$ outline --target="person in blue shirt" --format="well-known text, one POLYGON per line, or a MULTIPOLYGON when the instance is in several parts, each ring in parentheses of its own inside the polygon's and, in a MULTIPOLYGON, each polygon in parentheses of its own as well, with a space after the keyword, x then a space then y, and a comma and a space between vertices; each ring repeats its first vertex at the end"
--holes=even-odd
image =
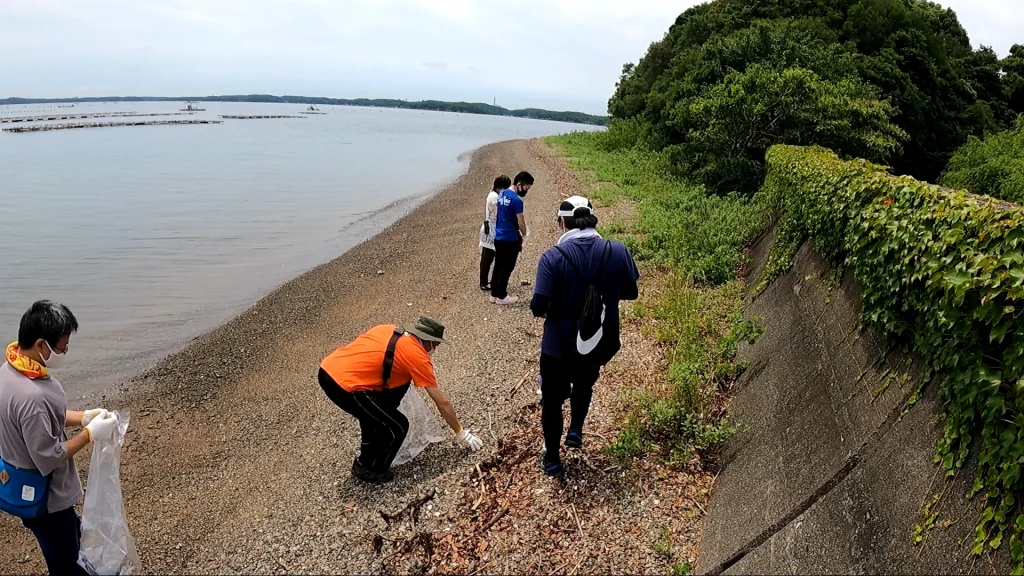
POLYGON ((527 232, 524 214, 524 205, 523 200, 534 183, 534 178, 530 173, 523 171, 515 176, 512 187, 503 191, 497 199, 497 208, 494 243, 495 255, 494 271, 491 280, 491 301, 497 304, 509 305, 518 302, 518 297, 508 295, 508 284, 517 262, 523 239, 527 232))
POLYGON ((561 203, 558 212, 558 225, 563 233, 556 245, 543 254, 538 265, 531 308, 534 316, 545 318, 541 347, 540 370, 542 385, 542 425, 546 450, 542 463, 545 473, 551 476, 560 476, 563 472, 560 456, 560 442, 563 429, 563 403, 569 398, 571 411, 570 425, 564 444, 570 448, 583 448, 583 426, 591 403, 593 387, 598 378, 601 366, 607 363, 620 348, 619 300, 635 300, 638 296, 639 273, 631 255, 623 244, 603 239, 595 229, 598 220, 589 199, 574 195, 561 203), (597 328, 582 328, 580 320, 588 297, 598 303, 597 328))

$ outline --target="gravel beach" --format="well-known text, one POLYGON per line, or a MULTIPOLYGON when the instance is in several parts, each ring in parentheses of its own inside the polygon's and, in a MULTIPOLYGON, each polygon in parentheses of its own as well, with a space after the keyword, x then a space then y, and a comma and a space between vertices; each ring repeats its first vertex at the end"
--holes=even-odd
MULTIPOLYGON (((185 573, 377 572, 381 569, 366 535, 383 522, 379 510, 397 510, 426 490, 437 489, 430 516, 441 531, 454 507, 457 484, 494 446, 473 455, 449 442, 435 445, 398 471, 396 483, 372 489, 351 480, 348 472, 359 440, 355 421, 326 400, 314 377, 320 358, 372 325, 385 322, 410 323, 422 312, 443 320, 450 342, 434 358, 441 386, 450 396, 462 421, 490 444, 489 420, 497 427, 513 415, 510 403, 498 402, 536 361, 539 325, 528 312, 529 287, 540 253, 556 239, 552 216, 558 193, 541 155, 546 152, 538 142, 519 141, 489 145, 474 153, 468 172, 407 216, 340 257, 289 282, 228 323, 200 337, 106 399, 106 408, 130 408, 133 417, 122 459, 123 488, 130 525, 146 571, 185 573), (509 287, 524 300, 512 307, 495 307, 477 287, 478 253, 477 238, 484 197, 497 173, 513 175, 520 170, 530 170, 538 180, 526 200, 526 217, 532 231, 509 287)), ((44 570, 32 536, 7 515, 0 517, 0 565, 5 573, 44 570)), ((89 454, 77 457, 84 476, 89 454)))
MULTIPOLYGON (((204 574, 385 573, 480 574, 539 573, 681 573, 696 562, 705 507, 714 477, 699 466, 669 467, 656 459, 641 459, 624 466, 601 453, 625 423, 624 398, 640 390, 667 387, 665 346, 655 342, 653 320, 624 315, 623 350, 601 374, 587 425, 587 449, 566 454, 567 474, 562 483, 545 477, 538 466, 542 446, 536 391, 541 324, 527 309, 538 256, 558 239, 553 215, 560 200, 589 186, 551 150, 536 140, 487 145, 474 153, 467 173, 377 236, 283 286, 227 324, 199 338, 105 400, 105 408, 129 408, 133 416, 122 458, 123 489, 130 526, 146 572, 204 574), (413 461, 396 469, 396 482, 375 488, 351 480, 349 470, 359 442, 356 422, 326 399, 314 377, 321 357, 369 327, 382 322, 411 323, 423 312, 444 321, 451 344, 440 348, 434 359, 441 387, 450 395, 461 420, 486 442, 475 455, 449 441, 431 445, 413 461), (485 194, 496 175, 526 169, 538 179, 526 200, 526 216, 531 232, 509 287, 522 301, 510 307, 496 307, 478 287, 478 230, 485 194)), ((0 514, 0 572, 37 573, 45 570, 33 538, 10 517, 0 514)), ((641 297, 656 301, 664 275, 642 265, 641 297)), ((628 223, 636 209, 630 202, 599 209, 607 222, 628 223)), ((84 477, 89 454, 77 457, 84 477)))

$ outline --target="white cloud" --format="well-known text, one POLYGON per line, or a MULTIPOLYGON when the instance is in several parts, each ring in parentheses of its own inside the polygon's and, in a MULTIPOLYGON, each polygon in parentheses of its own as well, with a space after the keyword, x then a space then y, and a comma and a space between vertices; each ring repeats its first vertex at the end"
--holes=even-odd
MULTIPOLYGON (((112 93, 186 95, 263 92, 353 97, 398 97, 489 101, 496 96, 501 105, 570 108, 602 113, 624 63, 640 59, 651 42, 661 38, 678 15, 698 0, 261 0, 0 0, 0 74, 3 96, 70 96, 84 86, 109 88, 112 93)), ((1024 16, 1015 6, 1020 0, 949 0, 976 44, 992 45, 1003 54, 1014 41, 1024 42, 1024 16)))

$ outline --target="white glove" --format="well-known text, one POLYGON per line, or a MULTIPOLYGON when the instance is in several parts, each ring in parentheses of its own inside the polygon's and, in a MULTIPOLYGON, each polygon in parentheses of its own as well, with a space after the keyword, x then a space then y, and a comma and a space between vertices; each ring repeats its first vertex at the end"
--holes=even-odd
POLYGON ((483 442, 478 437, 474 435, 467 429, 463 429, 463 431, 458 434, 456 438, 459 442, 474 452, 478 450, 483 446, 483 442))
POLYGON ((116 416, 104 410, 101 414, 93 418, 85 428, 89 431, 90 442, 109 440, 112 435, 114 429, 118 421, 116 416))
POLYGON ((95 409, 84 410, 82 421, 82 427, 86 426, 96 417, 102 414, 107 412, 106 409, 99 408, 95 409))

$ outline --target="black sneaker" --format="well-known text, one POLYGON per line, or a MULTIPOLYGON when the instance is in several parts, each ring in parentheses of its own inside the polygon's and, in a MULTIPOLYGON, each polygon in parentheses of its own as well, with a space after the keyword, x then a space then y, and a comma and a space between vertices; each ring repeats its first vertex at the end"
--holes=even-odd
POLYGON ((356 459, 353 464, 351 473, 353 477, 364 482, 375 484, 381 484, 390 482, 394 480, 394 473, 390 469, 384 472, 375 472, 364 466, 356 459))
POLYGON ((562 463, 559 461, 549 461, 546 454, 542 457, 541 464, 542 468, 547 476, 557 478, 561 478, 565 472, 562 463))
POLYGON ((582 432, 577 430, 570 430, 567 434, 564 443, 566 447, 578 449, 583 449, 583 443, 582 432))

